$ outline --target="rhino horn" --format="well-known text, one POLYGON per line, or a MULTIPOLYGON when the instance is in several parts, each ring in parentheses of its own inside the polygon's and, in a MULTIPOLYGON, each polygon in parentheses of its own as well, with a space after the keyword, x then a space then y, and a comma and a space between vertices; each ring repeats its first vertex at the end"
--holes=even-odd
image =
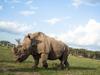
POLYGON ((19 46, 21 44, 20 41, 20 39, 15 39, 19 46))
POLYGON ((18 50, 17 49, 15 46, 12 48, 12 52, 15 54, 16 54, 18 50))

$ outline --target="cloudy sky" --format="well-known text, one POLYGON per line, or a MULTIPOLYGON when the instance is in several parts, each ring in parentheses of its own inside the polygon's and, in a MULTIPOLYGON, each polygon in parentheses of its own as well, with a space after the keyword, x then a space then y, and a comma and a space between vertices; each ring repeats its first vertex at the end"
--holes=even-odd
POLYGON ((100 0, 0 0, 0 40, 7 40, 12 42, 13 44, 15 41, 15 39, 23 38, 27 33, 35 32, 40 31, 46 33, 46 34, 55 38, 59 40, 61 40, 68 44, 69 46, 79 48, 83 48, 91 50, 99 50, 100 52, 100 0))

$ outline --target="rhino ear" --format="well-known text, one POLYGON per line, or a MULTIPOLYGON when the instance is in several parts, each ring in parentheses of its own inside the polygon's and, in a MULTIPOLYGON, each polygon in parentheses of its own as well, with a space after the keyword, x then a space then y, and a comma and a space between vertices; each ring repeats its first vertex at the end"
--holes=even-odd
POLYGON ((32 36, 33 36, 30 32, 27 37, 32 40, 32 36))

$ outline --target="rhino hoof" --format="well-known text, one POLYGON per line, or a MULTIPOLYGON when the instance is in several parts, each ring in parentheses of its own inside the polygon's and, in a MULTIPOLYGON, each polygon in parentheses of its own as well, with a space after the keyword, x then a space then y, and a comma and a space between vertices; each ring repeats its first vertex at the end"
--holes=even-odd
POLYGON ((35 70, 37 67, 35 66, 31 66, 33 67, 31 68, 35 70))
POLYGON ((47 69, 48 68, 48 64, 44 64, 43 67, 47 69))
POLYGON ((64 66, 60 65, 58 65, 57 68, 59 70, 64 70, 66 68, 64 66))

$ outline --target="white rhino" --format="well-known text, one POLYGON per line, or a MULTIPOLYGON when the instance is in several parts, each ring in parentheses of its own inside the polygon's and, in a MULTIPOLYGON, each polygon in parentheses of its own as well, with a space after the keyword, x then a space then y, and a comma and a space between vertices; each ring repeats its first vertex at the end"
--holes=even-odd
POLYGON ((69 49, 67 45, 60 41, 56 40, 55 39, 48 36, 41 32, 36 32, 32 34, 27 34, 29 35, 25 36, 23 42, 19 45, 18 45, 15 47, 13 49, 14 54, 17 56, 17 61, 21 62, 25 60, 29 55, 32 55, 35 61, 34 68, 35 68, 37 67, 39 63, 44 67, 47 68, 48 66, 47 61, 48 59, 51 60, 59 59, 61 61, 60 66, 61 69, 68 67, 69 69, 69 64, 67 60, 68 58, 69 53, 69 49))

